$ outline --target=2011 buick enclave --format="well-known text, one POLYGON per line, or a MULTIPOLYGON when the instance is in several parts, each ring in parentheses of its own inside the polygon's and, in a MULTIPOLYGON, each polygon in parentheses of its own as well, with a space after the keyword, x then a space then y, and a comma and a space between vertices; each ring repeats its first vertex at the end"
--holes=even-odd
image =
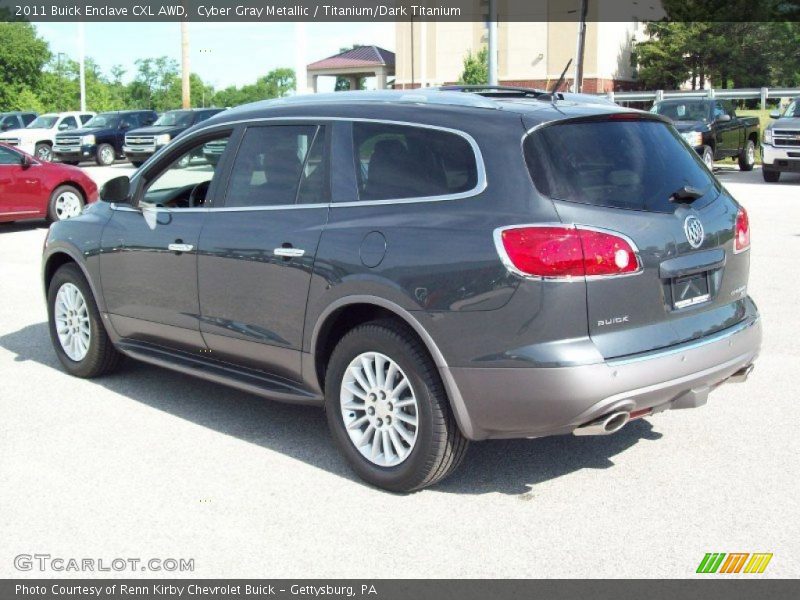
POLYGON ((282 401, 324 405, 334 439, 351 466, 365 481, 393 491, 410 491, 436 483, 457 467, 471 439, 614 433, 632 419, 669 409, 699 406, 719 383, 747 378, 761 343, 759 313, 747 293, 750 235, 747 213, 724 189, 670 124, 659 116, 609 105, 564 100, 537 93, 491 97, 455 91, 336 93, 251 104, 221 113, 185 133, 161 151, 131 178, 113 179, 84 215, 52 226, 42 258, 51 334, 58 358, 70 373, 88 378, 112 371, 122 354, 282 401), (182 165, 182 156, 199 156, 210 141, 220 148, 218 160, 182 165))

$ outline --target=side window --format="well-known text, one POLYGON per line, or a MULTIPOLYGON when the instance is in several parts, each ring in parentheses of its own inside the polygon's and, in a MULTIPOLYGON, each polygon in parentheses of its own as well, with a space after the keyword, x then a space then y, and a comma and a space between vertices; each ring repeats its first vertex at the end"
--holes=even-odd
POLYGON ((298 190, 302 177, 305 199, 313 196, 315 183, 324 173, 324 169, 319 169, 321 158, 316 159, 316 165, 308 163, 309 152, 319 128, 313 125, 250 126, 245 132, 233 163, 224 206, 237 207, 275 206, 294 204, 298 196, 298 190))
POLYGON ((725 108, 724 108, 720 102, 715 102, 714 107, 714 120, 723 115, 726 114, 725 108))
POLYGON ((26 126, 32 122, 36 117, 36 115, 32 113, 27 113, 22 116, 22 121, 23 127, 26 126))
POLYGON ((148 176, 148 183, 141 200, 144 204, 174 208, 203 207, 205 203, 210 185, 216 174, 218 163, 230 136, 230 131, 213 139, 204 139, 176 157, 161 171, 153 176, 148 176), (214 149, 209 151, 210 146, 214 149))
POLYGON ((435 129, 378 123, 353 122, 354 156, 360 200, 375 200, 429 197, 459 193, 469 191, 477 185, 478 171, 475 154, 469 142, 458 134, 435 129))
POLYGON ((68 116, 63 119, 59 125, 58 129, 61 131, 74 129, 78 128, 77 120, 73 116, 68 116))
POLYGON ((0 147, 0 165, 16 165, 20 164, 21 156, 12 151, 2 147, 0 147))
POLYGON ((17 128, 18 124, 16 116, 7 116, 0 119, 0 131, 5 131, 11 129, 17 128))
POLYGON ((157 118, 157 116, 153 114, 149 113, 138 115, 134 115, 134 121, 135 125, 141 124, 143 126, 148 126, 153 124, 157 118))
POLYGON ((130 129, 135 128, 139 126, 139 122, 137 118, 137 115, 133 114, 129 114, 123 116, 121 124, 121 128, 126 129, 130 129))
POLYGON ((82 125, 88 122, 93 116, 94 115, 88 114, 81 114, 80 117, 81 123, 82 125))

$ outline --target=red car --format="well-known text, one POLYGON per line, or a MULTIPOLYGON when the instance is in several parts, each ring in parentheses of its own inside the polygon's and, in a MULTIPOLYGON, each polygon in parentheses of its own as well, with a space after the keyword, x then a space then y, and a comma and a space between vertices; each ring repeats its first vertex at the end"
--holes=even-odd
POLYGON ((95 202, 98 198, 97 184, 79 168, 56 163, 42 162, 16 148, 0 143, 0 223, 42 217, 51 222, 66 219, 80 214, 85 204, 95 202))

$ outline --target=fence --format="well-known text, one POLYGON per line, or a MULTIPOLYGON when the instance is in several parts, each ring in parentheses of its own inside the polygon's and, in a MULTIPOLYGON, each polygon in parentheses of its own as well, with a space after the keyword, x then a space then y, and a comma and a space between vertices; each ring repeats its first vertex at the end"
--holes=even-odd
POLYGON ((759 99, 762 110, 766 109, 767 100, 789 97, 793 98, 800 96, 800 88, 765 88, 727 89, 718 89, 675 91, 666 91, 662 90, 652 91, 610 92, 606 94, 611 101, 618 102, 638 102, 655 101, 670 98, 682 98, 705 97, 736 100, 759 99))

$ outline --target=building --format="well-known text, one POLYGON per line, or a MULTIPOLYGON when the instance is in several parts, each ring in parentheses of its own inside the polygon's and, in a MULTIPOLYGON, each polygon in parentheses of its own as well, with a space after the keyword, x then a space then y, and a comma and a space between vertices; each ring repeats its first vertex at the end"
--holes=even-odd
MULTIPOLYGON (((475 54, 487 43, 487 27, 485 22, 426 22, 415 21, 396 23, 396 88, 404 89, 457 83, 463 70, 463 61, 469 51, 475 54)), ((573 58, 573 63, 566 75, 568 84, 573 83, 577 40, 578 23, 571 21, 543 21, 539 22, 498 22, 498 84, 549 89, 557 80, 569 60, 573 58)), ((635 21, 625 22, 587 22, 584 62, 583 91, 591 93, 634 89, 636 85, 635 71, 631 64, 630 56, 634 40, 644 35, 643 24, 635 21)))

